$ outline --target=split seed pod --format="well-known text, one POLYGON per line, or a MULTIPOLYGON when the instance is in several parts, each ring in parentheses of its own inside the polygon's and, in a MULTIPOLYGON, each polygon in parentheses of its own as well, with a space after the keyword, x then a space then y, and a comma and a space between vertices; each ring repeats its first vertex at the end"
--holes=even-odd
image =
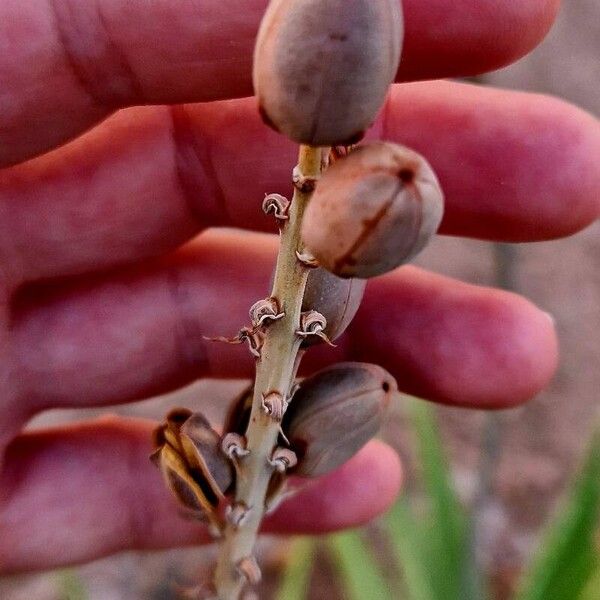
POLYGON ((348 460, 378 432, 390 399, 397 389, 395 379, 380 366, 364 363, 340 363, 323 370, 302 382, 292 401, 284 419, 283 429, 299 459, 298 464, 293 473, 306 476, 320 476, 337 468, 348 460))
POLYGON ((419 154, 403 146, 385 142, 377 142, 358 147, 347 156, 337 161, 327 170, 319 181, 303 220, 302 237, 307 249, 315 256, 322 267, 341 277, 368 278, 385 273, 408 261, 424 248, 436 232, 442 219, 444 202, 443 194, 436 176, 428 162, 419 154))
POLYGON ((220 436, 211 427, 203 415, 184 409, 175 409, 168 414, 164 423, 156 429, 154 436, 156 449, 151 458, 160 468, 167 485, 185 508, 199 517, 208 519, 211 524, 219 526, 217 512, 219 505, 232 485, 234 479, 233 466, 220 449, 220 436))
POLYGON ((254 87, 262 116, 269 125, 299 143, 324 146, 348 144, 361 138, 383 104, 388 87, 394 79, 399 64, 403 33, 403 20, 399 0, 272 0, 262 20, 255 47, 253 77, 254 87))

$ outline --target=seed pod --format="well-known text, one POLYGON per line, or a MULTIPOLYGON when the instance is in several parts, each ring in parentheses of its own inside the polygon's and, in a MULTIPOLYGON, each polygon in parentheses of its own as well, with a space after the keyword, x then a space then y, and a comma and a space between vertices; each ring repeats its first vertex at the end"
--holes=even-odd
POLYGON ((233 481, 233 467, 228 459, 222 453, 220 447, 220 436, 211 427, 203 415, 184 409, 175 409, 168 414, 165 422, 155 430, 154 438, 156 449, 151 458, 160 468, 167 485, 184 507, 201 517, 207 518, 211 524, 219 526, 217 511, 220 502, 231 488, 233 481))
MULTIPOLYGON (((359 279, 342 279, 320 267, 309 272, 302 304, 302 311, 316 310, 324 316, 327 324, 323 332, 332 342, 343 333, 354 317, 360 305, 364 292, 366 281, 359 279)), ((312 345, 321 341, 317 336, 310 336, 303 341, 303 346, 312 345)))
POLYGON ((248 426, 252 407, 254 386, 250 385, 241 392, 231 403, 225 419, 224 428, 224 432, 228 433, 231 432, 244 435, 248 426))
MULTIPOLYGON (((339 277, 322 268, 316 268, 309 271, 302 303, 302 312, 317 311, 325 317, 326 325, 323 332, 329 340, 334 341, 341 336, 351 322, 357 312, 363 297, 366 285, 366 280, 339 277)), ((303 348, 322 343, 323 339, 316 336, 310 336, 305 338, 302 344, 303 348)), ((274 271, 271 277, 270 286, 272 287, 274 278, 274 271)))
POLYGON ((349 459, 368 441, 377 433, 390 400, 397 387, 394 378, 381 367, 365 363, 340 363, 323 370, 303 381, 295 395, 284 418, 283 429, 300 461, 293 472, 305 476, 319 476, 336 469, 349 459))
POLYGON ((323 175, 310 202, 303 220, 302 237, 307 249, 315 256, 322 267, 341 277, 369 278, 387 272, 408 261, 423 249, 436 232, 443 215, 443 194, 433 170, 423 157, 406 147, 384 142, 377 142, 359 147, 346 157, 335 162, 323 175))
POLYGON ((398 67, 403 34, 403 20, 399 0, 272 0, 262 20, 255 47, 253 79, 261 113, 266 123, 299 143, 324 146, 349 144, 361 138, 383 104, 388 87, 394 79, 398 67))

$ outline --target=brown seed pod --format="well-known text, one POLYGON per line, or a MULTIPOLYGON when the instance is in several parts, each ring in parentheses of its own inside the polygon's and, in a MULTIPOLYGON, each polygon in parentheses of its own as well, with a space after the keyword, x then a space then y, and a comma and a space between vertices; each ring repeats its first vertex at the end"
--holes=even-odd
POLYGON ((436 175, 426 160, 419 154, 405 147, 385 142, 376 142, 359 147, 346 157, 335 162, 324 174, 320 180, 303 219, 302 238, 308 250, 315 256, 322 267, 341 277, 368 278, 385 273, 408 261, 423 249, 436 232, 442 219, 444 200, 436 175))
POLYGON ((397 389, 396 383, 392 376, 380 366, 364 363, 340 363, 323 370, 303 381, 293 398, 283 422, 283 429, 298 457, 298 465, 292 472, 306 476, 319 476, 336 469, 349 459, 368 441, 377 433, 392 395, 397 389))
POLYGON ((232 486, 234 478, 233 466, 220 449, 220 436, 211 427, 203 415, 184 409, 175 409, 168 414, 165 422, 155 430, 154 438, 156 449, 151 458, 160 468, 167 485, 185 508, 200 517, 205 518, 218 528, 220 524, 217 512, 220 503, 232 486))
MULTIPOLYGON (((338 338, 346 329, 356 314, 363 296, 366 284, 365 280, 348 278, 344 279, 336 276, 324 269, 318 268, 310 271, 307 280, 302 307, 303 312, 315 310, 322 314, 325 318, 327 323, 323 333, 332 341, 338 338)), ((316 336, 310 336, 305 339, 302 346, 308 346, 323 341, 316 336)))
POLYGON ((267 124, 299 143, 324 146, 349 144, 361 138, 383 104, 388 87, 394 79, 398 67, 403 34, 403 20, 399 0, 272 0, 262 20, 255 47, 253 77, 255 93, 258 98, 261 115, 267 124))
POLYGON ((252 407, 254 386, 251 384, 240 393, 231 403, 225 419, 224 428, 224 432, 228 433, 231 432, 244 435, 248 426, 252 407))

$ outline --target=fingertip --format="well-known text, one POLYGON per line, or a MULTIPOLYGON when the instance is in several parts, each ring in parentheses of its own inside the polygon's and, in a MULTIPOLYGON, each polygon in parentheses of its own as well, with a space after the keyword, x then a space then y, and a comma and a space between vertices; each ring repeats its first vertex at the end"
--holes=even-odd
POLYGON ((549 240, 570 235, 591 224, 600 214, 600 171, 597 158, 600 154, 600 121, 589 113, 555 97, 444 81, 400 85, 392 87, 384 136, 422 152, 438 175, 446 200, 446 210, 439 232, 483 239, 518 242, 549 240))
POLYGON ((483 0, 461 2, 460 6, 441 0, 426 3, 414 2, 407 11, 406 42, 400 69, 401 80, 423 79, 429 77, 467 76, 481 74, 510 64, 528 53, 545 38, 557 16, 561 0, 531 0, 519 2, 508 0, 483 0))
MULTIPOLYGON (((462 396, 455 404, 488 409, 511 408, 529 401, 548 385, 556 369, 558 358, 558 344, 554 323, 548 314, 524 298, 514 293, 498 290, 482 291, 478 317, 481 321, 481 327, 488 327, 484 340, 480 337, 482 356, 472 362, 478 365, 479 377, 473 377, 471 388, 465 386, 462 396)), ((442 384, 449 392, 454 383, 448 380, 442 384)))
POLYGON ((545 115, 548 131, 553 131, 552 135, 547 136, 547 155, 539 160, 551 161, 557 168, 547 169, 548 177, 546 195, 555 200, 548 203, 548 210, 545 215, 549 225, 550 237, 567 237, 587 227, 600 217, 600 170, 597 165, 600 154, 600 121, 591 114, 560 99, 548 96, 539 98, 538 113, 545 115))
POLYGON ((498 311, 499 315, 506 314, 505 319, 499 318, 497 322, 497 334, 502 341, 499 345, 498 361, 501 365, 496 378, 491 379, 488 390, 489 395, 485 408, 508 408, 522 404, 530 400, 548 386, 557 368, 559 353, 555 322, 551 315, 539 308, 531 302, 515 294, 507 292, 498 292, 502 297, 496 300, 504 305, 498 311), (502 393, 508 386, 502 386, 502 380, 509 381, 510 393, 502 393))
POLYGON ((403 268, 372 283, 351 330, 352 357, 377 362, 386 368, 395 376, 402 391, 424 398, 450 405, 489 409, 515 406, 529 400, 548 384, 556 368, 558 351, 554 326, 548 315, 530 302, 514 293, 471 285, 409 267, 403 268))
POLYGON ((510 0, 504 0, 503 5, 503 18, 499 21, 493 18, 489 18, 490 32, 490 37, 495 42, 490 45, 489 64, 484 70, 488 71, 509 65, 526 55, 539 45, 545 38, 551 29, 557 17, 561 0, 531 0, 524 2, 514 2, 510 0))

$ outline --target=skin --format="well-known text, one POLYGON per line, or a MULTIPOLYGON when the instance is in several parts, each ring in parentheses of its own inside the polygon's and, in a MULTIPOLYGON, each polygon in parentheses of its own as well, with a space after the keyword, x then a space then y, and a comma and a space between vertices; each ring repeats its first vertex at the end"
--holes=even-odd
MULTIPOLYGON (((249 377, 254 366, 245 348, 206 343, 202 335, 233 335, 232 326, 247 323, 247 308, 267 291, 277 239, 272 235, 213 230, 191 242, 202 229, 227 225, 273 232, 273 223, 259 212, 260 201, 268 191, 289 192, 289 175, 296 147, 262 125, 253 99, 225 100, 250 94, 252 42, 266 1, 215 0, 189 2, 124 0, 29 2, 5 0, 0 4, 0 449, 0 572, 7 573, 73 564, 129 548, 151 549, 205 541, 203 528, 182 520, 149 459, 151 423, 112 416, 46 431, 21 432, 28 418, 45 408, 112 406, 171 390, 198 377, 249 377), (120 107, 149 104, 111 114, 120 107)), ((568 236, 593 222, 600 214, 600 124, 581 110, 552 98, 430 81, 395 88, 369 135, 412 145, 430 160, 448 196, 443 233, 498 240, 530 241, 568 236)), ((408 266, 372 282, 355 322, 335 350, 318 349, 306 360, 307 370, 341 358, 378 361, 398 378, 400 389, 441 402, 478 408, 512 407, 531 398, 549 382, 557 363, 557 342, 552 322, 544 312, 515 294, 464 284, 408 266)), ((398 78, 404 80, 478 73, 510 62, 533 48, 546 33, 558 9, 554 0, 405 1, 407 44, 398 78)), ((318 533, 365 522, 390 505, 401 486, 401 469, 394 451, 374 441, 341 469, 320 481, 308 483, 267 522, 269 531, 318 533)))

